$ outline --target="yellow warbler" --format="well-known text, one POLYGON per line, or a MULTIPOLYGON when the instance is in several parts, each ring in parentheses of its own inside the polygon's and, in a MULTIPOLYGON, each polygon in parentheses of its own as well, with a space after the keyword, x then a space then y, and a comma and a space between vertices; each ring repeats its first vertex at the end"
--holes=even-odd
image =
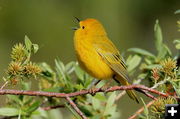
MULTIPOLYGON (((107 79, 113 79, 123 85, 129 85, 128 81, 129 79, 127 72, 125 63, 123 61, 121 56, 119 52, 113 43, 109 39, 105 30, 101 23, 98 20, 94 19, 87 19, 83 21, 79 20, 79 24, 80 26, 75 32, 74 38, 74 42, 75 50, 77 57, 79 63, 82 68, 83 69, 92 76, 100 80, 107 79)), ((132 91, 134 90, 128 90, 126 91, 130 98, 134 99, 137 103, 138 101, 136 94, 132 91)))

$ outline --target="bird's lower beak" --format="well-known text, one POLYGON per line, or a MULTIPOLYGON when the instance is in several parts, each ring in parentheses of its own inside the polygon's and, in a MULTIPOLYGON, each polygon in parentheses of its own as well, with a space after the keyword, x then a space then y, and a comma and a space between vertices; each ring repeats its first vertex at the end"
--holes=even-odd
POLYGON ((77 27, 73 27, 72 30, 77 30, 78 28, 77 27))

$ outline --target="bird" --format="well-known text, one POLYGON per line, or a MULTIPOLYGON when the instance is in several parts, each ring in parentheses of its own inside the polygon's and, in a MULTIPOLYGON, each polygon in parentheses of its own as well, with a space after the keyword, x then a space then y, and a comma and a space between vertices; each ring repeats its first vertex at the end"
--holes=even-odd
MULTIPOLYGON (((97 20, 93 18, 88 18, 84 20, 80 20, 76 17, 77 20, 79 24, 79 27, 74 29, 75 30, 74 35, 74 47, 77 60, 81 68, 93 77, 99 80, 113 80, 113 79, 121 85, 125 85, 126 86, 130 85, 130 79, 128 75, 127 68, 122 56, 121 56, 119 51, 113 43, 108 37, 106 32, 102 24, 97 20)), ((134 91, 132 90, 126 90, 126 91, 130 98, 134 100, 138 103, 139 103, 139 101, 134 91)))

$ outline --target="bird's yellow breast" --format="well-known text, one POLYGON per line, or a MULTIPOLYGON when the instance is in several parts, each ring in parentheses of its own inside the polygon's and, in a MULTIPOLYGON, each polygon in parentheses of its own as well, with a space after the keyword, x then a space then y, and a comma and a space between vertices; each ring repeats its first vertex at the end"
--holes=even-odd
POLYGON ((91 43, 89 39, 88 40, 84 38, 80 37, 77 39, 75 39, 75 49, 78 61, 81 67, 91 75, 96 78, 101 79, 107 79, 112 78, 112 77, 114 73, 111 69, 105 62, 101 57, 96 51, 92 44, 91 43))

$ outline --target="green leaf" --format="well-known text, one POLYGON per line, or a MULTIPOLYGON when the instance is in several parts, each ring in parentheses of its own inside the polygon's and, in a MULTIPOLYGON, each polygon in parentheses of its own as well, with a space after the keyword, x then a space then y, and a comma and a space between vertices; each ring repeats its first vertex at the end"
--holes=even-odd
POLYGON ((73 110, 75 109, 72 109, 72 107, 66 103, 65 104, 66 106, 72 113, 77 119, 81 119, 79 115, 73 110))
POLYGON ((160 59, 164 59, 167 55, 169 56, 173 55, 172 54, 168 47, 164 44, 162 44, 162 46, 158 54, 158 58, 160 59))
POLYGON ((157 51, 158 51, 159 53, 162 48, 163 41, 162 32, 160 27, 159 22, 157 19, 154 27, 155 37, 155 43, 157 51))
POLYGON ((24 104, 22 105, 25 105, 30 104, 33 100, 35 98, 31 97, 27 97, 27 99, 23 102, 24 104))
MULTIPOLYGON (((149 74, 145 73, 140 74, 138 75, 138 79, 145 79, 145 77, 149 74)), ((135 84, 137 83, 135 82, 134 82, 135 84)))
POLYGON ((19 110, 15 108, 0 108, 0 115, 3 116, 17 116, 19 114, 19 110))
POLYGON ((113 107, 116 97, 116 92, 112 92, 107 101, 107 102, 103 116, 104 115, 108 115, 110 112, 109 113, 110 109, 115 108, 113 107))
POLYGON ((29 53, 30 51, 31 53, 32 43, 28 37, 26 35, 25 37, 25 43, 26 49, 27 49, 29 53))
POLYGON ((32 44, 32 50, 34 54, 38 51, 39 47, 38 44, 32 44))
POLYGON ((174 47, 176 47, 176 49, 180 49, 180 44, 178 44, 174 47))
POLYGON ((114 115, 116 111, 117 106, 115 105, 114 105, 110 107, 105 111, 108 113, 104 113, 104 116, 110 116, 110 117, 114 115))
MULTIPOLYGON (((100 115, 92 115, 94 116, 90 119, 101 119, 103 117, 100 115)), ((106 119, 106 118, 105 117, 105 119, 106 119)))
POLYGON ((138 54, 141 55, 150 57, 155 58, 155 57, 156 56, 151 53, 143 49, 137 48, 132 48, 128 49, 129 52, 133 52, 138 54))
POLYGON ((64 70, 65 72, 65 67, 63 63, 64 62, 62 62, 59 60, 55 59, 56 72, 57 71, 58 72, 58 76, 62 83, 63 83, 67 84, 67 80, 64 70))
POLYGON ((41 104, 40 101, 38 101, 34 102, 32 105, 30 105, 26 111, 27 113, 31 113, 37 109, 38 109, 38 108, 40 105, 41 104))
POLYGON ((92 110, 87 108, 88 105, 84 105, 86 106, 78 106, 83 113, 87 116, 89 117, 93 116, 92 112, 90 111, 92 110))
POLYGON ((132 70, 134 69, 139 65, 141 61, 141 57, 137 55, 134 55, 127 63, 128 69, 127 67, 128 72, 134 71, 132 70))
POLYGON ((172 42, 175 44, 176 49, 180 49, 180 39, 177 39, 172 42))
POLYGON ((176 93, 178 96, 179 98, 180 96, 180 80, 176 81, 177 82, 173 81, 170 81, 170 82, 174 88, 176 93))
POLYGON ((180 39, 175 39, 173 42, 173 43, 178 44, 180 44, 180 39))
POLYGON ((163 44, 163 39, 162 32, 160 27, 159 22, 160 21, 156 20, 156 23, 154 27, 155 37, 155 42, 156 48, 158 52, 158 58, 161 59, 165 58, 167 55, 171 56, 172 54, 168 47, 166 46, 168 45, 163 44))
POLYGON ((101 106, 101 104, 99 100, 97 98, 93 97, 92 98, 92 105, 94 109, 94 110, 98 110, 101 106))
POLYGON ((116 97, 116 92, 112 92, 107 101, 107 103, 106 107, 110 107, 114 104, 116 97))
POLYGON ((11 100, 16 102, 17 103, 22 103, 21 100, 20 100, 18 95, 7 95, 7 97, 11 100))
POLYGON ((144 98, 140 98, 143 103, 144 107, 144 113, 146 117, 146 119, 149 119, 149 112, 147 107, 143 99, 144 98))
POLYGON ((25 90, 30 90, 31 86, 31 82, 23 82, 22 80, 21 84, 22 82, 22 89, 25 90))
POLYGON ((74 71, 75 67, 75 62, 71 61, 73 62, 69 62, 65 67, 65 70, 67 73, 68 74, 72 73, 74 71))
POLYGON ((50 81, 54 80, 53 79, 57 80, 55 79, 56 75, 55 72, 54 72, 50 66, 49 64, 48 66, 48 64, 44 62, 40 64, 41 69, 43 69, 42 74, 42 76, 46 77, 44 78, 50 81))
POLYGON ((176 11, 175 10, 175 14, 179 14, 180 13, 180 9, 176 11))
POLYGON ((158 64, 150 64, 152 65, 148 65, 144 67, 143 68, 151 70, 152 69, 157 68, 161 68, 162 66, 158 64))
MULTIPOLYGON (((46 111, 41 108, 39 108, 31 114, 34 116, 35 115, 39 117, 44 117, 46 119, 48 119, 48 116, 47 111, 46 111)), ((39 119, 38 117, 37 119, 39 119)), ((33 117, 33 119, 34 119, 34 118, 33 117)), ((41 119, 42 118, 40 118, 40 119, 41 119)))
POLYGON ((60 91, 60 87, 53 87, 49 88, 43 89, 43 91, 48 92, 59 92, 60 91))
POLYGON ((45 119, 63 119, 63 113, 58 109, 52 109, 54 110, 49 110, 48 113, 48 118, 45 119))
POLYGON ((77 90, 81 90, 84 89, 83 85, 81 84, 77 84, 74 86, 77 90))
POLYGON ((78 66, 76 66, 75 69, 75 73, 80 80, 83 81, 84 79, 84 71, 78 66))
POLYGON ((96 95, 94 97, 99 100, 102 101, 106 101, 106 97, 105 97, 104 93, 96 93, 96 95))

